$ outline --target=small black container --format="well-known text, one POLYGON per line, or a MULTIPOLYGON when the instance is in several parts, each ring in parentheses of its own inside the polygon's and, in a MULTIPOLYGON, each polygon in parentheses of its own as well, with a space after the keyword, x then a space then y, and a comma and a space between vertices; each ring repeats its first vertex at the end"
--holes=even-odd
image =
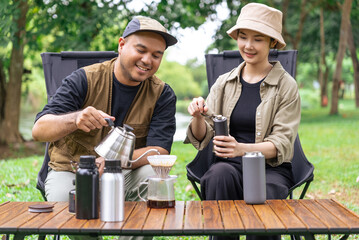
POLYGON ((221 115, 218 115, 214 118, 213 118, 215 134, 215 136, 228 136, 228 131, 227 118, 221 115))
POLYGON ((77 190, 73 189, 69 191, 69 203, 68 208, 70 213, 76 213, 75 203, 76 191, 77 190))
POLYGON ((76 201, 75 206, 77 219, 95 219, 99 218, 99 174, 98 169, 95 163, 96 156, 88 155, 90 156, 81 156, 79 166, 76 173, 76 201))

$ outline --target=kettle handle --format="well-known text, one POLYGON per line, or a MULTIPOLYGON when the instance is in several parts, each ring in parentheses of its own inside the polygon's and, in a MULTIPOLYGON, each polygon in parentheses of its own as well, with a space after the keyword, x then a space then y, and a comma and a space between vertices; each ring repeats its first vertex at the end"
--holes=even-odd
POLYGON ((109 118, 104 118, 111 128, 114 128, 115 126, 114 122, 109 118))

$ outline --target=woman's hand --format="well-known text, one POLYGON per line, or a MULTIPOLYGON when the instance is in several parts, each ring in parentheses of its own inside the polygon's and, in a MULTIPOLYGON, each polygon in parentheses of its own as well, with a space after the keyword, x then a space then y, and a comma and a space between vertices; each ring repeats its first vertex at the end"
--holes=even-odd
POLYGON ((192 102, 190 103, 188 107, 188 111, 190 115, 196 118, 202 118, 204 117, 200 114, 202 113, 205 114, 208 110, 208 108, 205 103, 205 100, 201 97, 197 97, 199 98, 193 98, 192 102))
POLYGON ((205 106, 205 102, 203 98, 201 97, 197 97, 199 98, 194 98, 188 107, 188 111, 191 116, 193 116, 193 118, 191 122, 191 130, 193 134, 193 135, 198 141, 202 141, 204 138, 206 134, 206 127, 204 118, 201 114, 201 113, 205 113, 208 111, 208 107, 205 106))
POLYGON ((215 153, 218 157, 227 158, 232 158, 245 155, 244 154, 244 150, 241 148, 241 144, 237 142, 235 138, 231 136, 214 136, 213 141, 215 153))

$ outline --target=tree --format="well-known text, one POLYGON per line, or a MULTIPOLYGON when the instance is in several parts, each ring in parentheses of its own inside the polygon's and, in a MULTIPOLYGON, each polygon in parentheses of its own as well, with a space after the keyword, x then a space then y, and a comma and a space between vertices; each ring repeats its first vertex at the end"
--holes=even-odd
POLYGON ((353 35, 352 26, 349 22, 348 39, 348 46, 352 60, 353 64, 354 76, 354 83, 355 101, 356 107, 359 108, 359 63, 356 51, 356 47, 353 35))
POLYGON ((41 37, 51 33, 55 35, 54 45, 53 49, 60 45, 71 46, 75 41, 64 41, 65 36, 74 37, 76 34, 78 45, 82 49, 92 41, 99 31, 101 27, 102 19, 110 21, 109 18, 114 16, 108 12, 99 14, 97 17, 94 12, 98 6, 99 1, 94 2, 88 1, 48 1, 45 4, 43 1, 21 0, 12 0, 5 5, 9 8, 0 8, 0 15, 8 16, 11 20, 9 27, 0 25, 2 31, 9 30, 1 40, 3 47, 11 49, 9 59, 1 59, 0 62, 0 88, 2 96, 0 114, 0 143, 10 144, 24 141, 19 131, 20 102, 21 96, 21 85, 23 76, 24 52, 25 46, 29 46, 29 53, 41 43, 41 37), (6 75, 6 70, 4 62, 9 62, 8 73, 6 75), (8 82, 6 79, 8 75, 8 82))
POLYGON ((332 99, 331 104, 330 115, 333 115, 338 114, 339 88, 339 81, 341 80, 342 68, 342 62, 344 57, 347 44, 350 20, 350 14, 352 6, 352 0, 345 0, 343 5, 342 6, 342 16, 340 32, 339 46, 336 59, 336 67, 333 79, 332 94, 332 99))
POLYGON ((137 11, 128 8, 129 0, 118 1, 98 0, 94 1, 80 0, 65 1, 61 0, 50 0, 46 1, 40 0, 0 0, 0 31, 5 34, 0 37, 0 51, 6 52, 5 57, 0 59, 0 143, 10 144, 24 141, 19 132, 19 125, 21 90, 21 86, 23 75, 24 56, 29 57, 41 50, 49 51, 94 50, 116 50, 118 38, 122 32, 118 30, 124 28, 133 15, 149 15, 159 20, 168 28, 189 27, 189 26, 197 28, 205 21, 207 16, 215 17, 216 5, 223 0, 170 1, 164 0, 157 2, 153 1, 137 11), (7 53, 9 47, 11 54, 7 53))
POLYGON ((172 87, 176 94, 177 98, 182 100, 188 98, 192 98, 196 96, 202 96, 201 91, 198 83, 195 81, 190 69, 176 62, 170 62, 163 59, 160 67, 156 75, 162 80, 167 83, 172 87))
POLYGON ((320 93, 321 105, 322 107, 326 107, 328 102, 328 92, 327 85, 328 81, 329 67, 327 63, 326 62, 325 40, 324 21, 324 14, 323 7, 321 7, 320 10, 320 58, 318 78, 320 86, 320 93))
MULTIPOLYGON (((9 69, 9 82, 5 85, 5 81, 2 77, 2 84, 4 86, 3 92, 4 96, 3 115, 0 121, 0 142, 12 143, 23 141, 18 128, 19 123, 21 88, 21 82, 23 70, 24 54, 24 47, 26 43, 26 17, 29 6, 27 0, 14 0, 14 5, 17 11, 14 15, 12 20, 15 28, 16 29, 12 38, 12 47, 10 61, 11 63, 9 69)), ((2 73, 3 77, 6 75, 2 73)), ((1 72, 3 72, 2 68, 1 72)))

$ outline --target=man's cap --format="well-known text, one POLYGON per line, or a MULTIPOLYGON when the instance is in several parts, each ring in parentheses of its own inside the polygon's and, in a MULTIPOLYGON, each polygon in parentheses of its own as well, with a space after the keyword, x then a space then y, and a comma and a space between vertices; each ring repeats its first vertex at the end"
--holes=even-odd
POLYGON ((255 3, 249 3, 242 8, 239 16, 237 20, 236 25, 227 31, 227 34, 234 39, 237 40, 238 34, 238 29, 247 29, 259 32, 272 38, 278 41, 275 48, 279 49, 284 48, 286 44, 281 34, 282 32, 282 12, 276 9, 263 4, 255 3))
POLYGON ((123 33, 122 37, 127 37, 132 34, 138 32, 145 31, 154 32, 160 34, 164 39, 166 43, 166 48, 177 43, 177 39, 175 37, 168 33, 166 29, 162 24, 155 20, 151 18, 142 16, 136 16, 129 22, 123 33))

